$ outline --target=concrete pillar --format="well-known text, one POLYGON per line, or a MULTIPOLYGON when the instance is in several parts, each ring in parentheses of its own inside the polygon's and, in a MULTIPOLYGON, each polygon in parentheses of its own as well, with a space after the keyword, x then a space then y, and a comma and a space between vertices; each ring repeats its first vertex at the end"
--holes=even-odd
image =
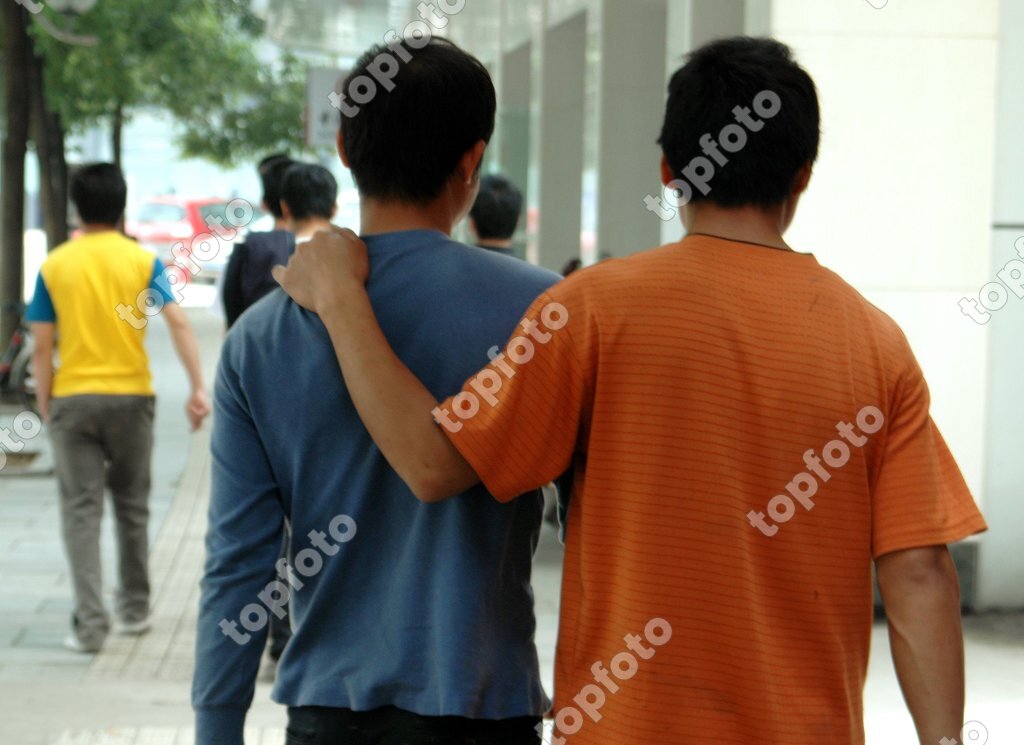
MULTIPOLYGON (((497 169, 519 187, 528 197, 530 155, 530 115, 532 80, 532 42, 526 41, 513 49, 502 54, 499 76, 499 102, 498 121, 499 139, 495 152, 497 169)), ((520 232, 523 237, 526 233, 526 218, 520 224, 520 232)))
POLYGON ((636 0, 626 3, 615 0, 602 0, 600 27, 600 69, 597 79, 596 102, 597 151, 596 250, 599 255, 623 256, 661 244, 662 222, 644 207, 644 199, 658 183, 657 176, 661 156, 657 141, 664 112, 667 0, 636 0))
POLYGON ((586 66, 587 13, 583 11, 547 27, 542 32, 539 99, 537 178, 539 209, 537 214, 536 253, 533 257, 546 267, 558 271, 569 260, 580 256, 581 212, 583 189, 584 152, 583 148, 586 66))

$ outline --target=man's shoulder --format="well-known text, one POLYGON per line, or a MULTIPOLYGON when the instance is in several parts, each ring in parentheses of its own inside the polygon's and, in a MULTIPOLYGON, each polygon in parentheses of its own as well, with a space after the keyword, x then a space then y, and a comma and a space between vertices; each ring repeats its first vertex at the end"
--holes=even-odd
POLYGON ((419 234, 415 243, 409 242, 409 235, 379 236, 368 241, 371 255, 371 267, 375 261, 383 261, 387 271, 445 284, 456 283, 464 287, 468 296, 491 292, 495 301, 503 297, 517 298, 523 294, 532 294, 531 299, 562 279, 558 274, 513 257, 461 242, 439 233, 419 234), (399 261, 392 263, 392 257, 402 257, 399 261))
POLYGON ((487 266, 495 272, 514 281, 518 281, 535 284, 543 289, 562 280, 562 276, 555 272, 517 258, 511 254, 452 241, 454 245, 465 252, 467 260, 487 266))
POLYGON ((100 241, 93 237, 83 236, 72 238, 58 246, 49 253, 43 264, 44 269, 67 265, 78 265, 110 260, 109 251, 114 251, 121 255, 137 259, 145 258, 151 263, 156 257, 132 239, 120 234, 111 233, 100 241), (94 249, 102 249, 102 254, 94 249))
POLYGON ((265 345, 287 312, 294 304, 283 290, 276 288, 249 307, 231 327, 225 339, 223 350, 225 354, 254 345, 258 346, 265 345))

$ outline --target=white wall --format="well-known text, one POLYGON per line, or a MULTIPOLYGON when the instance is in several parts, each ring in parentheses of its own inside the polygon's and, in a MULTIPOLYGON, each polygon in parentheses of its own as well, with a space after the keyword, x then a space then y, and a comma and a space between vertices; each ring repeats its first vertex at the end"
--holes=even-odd
MULTIPOLYGON (((1024 301, 1016 300, 988 326, 977 325, 960 311, 960 299, 973 297, 1014 254, 1013 239, 1024 236, 1024 141, 1020 124, 1024 105, 1024 0, 663 0, 664 38, 652 45, 649 28, 625 33, 636 5, 625 0, 479 0, 482 15, 490 15, 500 30, 477 46, 471 33, 459 40, 488 61, 532 39, 528 76, 523 59, 517 80, 531 79, 529 94, 505 94, 507 120, 519 123, 519 149, 530 149, 527 183, 532 214, 531 256, 550 265, 578 248, 572 245, 544 246, 537 239, 536 214, 546 212, 550 221, 571 213, 572 219, 550 234, 569 244, 578 212, 564 207, 578 198, 579 188, 541 188, 541 158, 558 157, 558 147, 544 151, 541 132, 560 133, 570 118, 578 129, 578 108, 569 119, 558 113, 571 102, 543 99, 540 81, 562 80, 565 71, 544 70, 543 29, 584 10, 587 18, 582 233, 595 254, 604 233, 625 238, 607 226, 659 219, 643 209, 643 196, 659 192, 656 148, 638 139, 623 153, 624 110, 645 131, 662 116, 668 75, 680 66, 683 54, 712 37, 743 33, 774 36, 789 44, 818 84, 823 116, 823 140, 815 177, 787 238, 842 275, 903 326, 931 385, 933 414, 994 530, 981 541, 979 605, 1024 605, 1024 554, 1014 545, 1024 530, 1024 395, 1019 394, 1024 376, 1024 301), (619 64, 664 43, 665 65, 652 76, 616 75, 619 64), (637 178, 628 195, 607 190, 607 182, 627 170, 637 178), (529 126, 520 110, 529 99, 529 126)), ((674 221, 654 227, 665 243, 680 238, 682 227, 674 221)), ((644 235, 649 225, 639 224, 629 235, 644 235)))
POLYGON ((987 333, 959 311, 958 300, 976 294, 992 273, 989 256, 993 202, 998 0, 899 0, 877 10, 866 0, 773 0, 771 19, 772 34, 790 45, 818 84, 823 116, 823 141, 815 177, 788 238, 800 250, 815 252, 821 262, 837 271, 901 324, 916 352, 932 388, 933 413, 978 500, 983 493, 984 417, 987 333))

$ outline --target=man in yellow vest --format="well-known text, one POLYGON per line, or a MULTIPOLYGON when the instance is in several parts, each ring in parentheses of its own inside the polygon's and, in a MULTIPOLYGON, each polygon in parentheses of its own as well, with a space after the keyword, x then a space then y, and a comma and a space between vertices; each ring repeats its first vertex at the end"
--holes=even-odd
POLYGON ((126 204, 127 187, 119 167, 107 163, 83 167, 74 176, 69 189, 85 234, 54 249, 42 267, 27 315, 36 341, 34 365, 40 414, 49 425, 59 486, 63 536, 73 584, 74 604, 71 633, 64 645, 77 652, 99 651, 111 627, 102 597, 99 535, 105 487, 111 492, 118 541, 120 586, 117 595, 116 630, 136 635, 149 629, 148 508, 155 400, 144 340, 145 320, 123 312, 136 303, 149 315, 159 310, 169 325, 173 341, 192 386, 186 412, 194 432, 211 410, 202 380, 197 343, 183 310, 175 302, 162 263, 118 231, 126 204), (54 371, 54 348, 59 352, 60 366, 54 371))

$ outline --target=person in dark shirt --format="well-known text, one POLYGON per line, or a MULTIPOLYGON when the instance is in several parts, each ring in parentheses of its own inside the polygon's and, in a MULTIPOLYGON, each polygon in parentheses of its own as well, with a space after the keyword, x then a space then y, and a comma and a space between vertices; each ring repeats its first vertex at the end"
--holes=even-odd
POLYGON ((295 162, 286 155, 278 154, 265 159, 258 165, 263 187, 263 208, 275 218, 274 229, 267 232, 254 232, 249 234, 244 241, 235 247, 226 268, 223 289, 223 302, 228 328, 232 327, 245 310, 277 286, 271 275, 272 266, 286 263, 294 245, 294 239, 281 208, 281 187, 285 172, 295 162))
POLYGON ((480 193, 470 213, 470 226, 476 238, 476 244, 481 247, 504 255, 515 256, 512 246, 512 239, 516 232, 520 220, 524 202, 522 192, 510 181, 502 175, 488 175, 481 179, 480 193))
MULTIPOLYGON (((309 240, 319 231, 328 231, 332 230, 331 221, 336 212, 338 188, 337 181, 328 169, 318 165, 303 163, 294 163, 285 171, 281 186, 281 208, 293 238, 293 244, 302 243, 309 240)), ((276 289, 277 283, 271 278, 276 289)), ((268 277, 272 267, 268 267, 268 277)), ((280 264, 286 265, 287 259, 280 264)))

